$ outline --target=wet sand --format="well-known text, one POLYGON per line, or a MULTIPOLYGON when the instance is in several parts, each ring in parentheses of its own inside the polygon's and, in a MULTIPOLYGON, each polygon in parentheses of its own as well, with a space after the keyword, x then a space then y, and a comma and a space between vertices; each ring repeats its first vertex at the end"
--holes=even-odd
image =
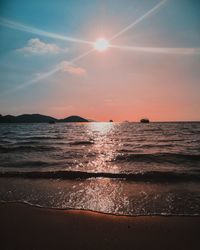
POLYGON ((69 210, 58 210, 39 208, 23 204, 11 203, 0 203, 0 249, 5 250, 9 249, 16 250, 24 250, 67 249, 71 250, 76 249, 82 250, 87 249, 92 249, 96 250, 101 249, 132 250, 153 249, 188 250, 199 249, 200 221, 200 217, 175 217, 153 216, 145 216, 133 217, 108 215, 89 211, 69 210))

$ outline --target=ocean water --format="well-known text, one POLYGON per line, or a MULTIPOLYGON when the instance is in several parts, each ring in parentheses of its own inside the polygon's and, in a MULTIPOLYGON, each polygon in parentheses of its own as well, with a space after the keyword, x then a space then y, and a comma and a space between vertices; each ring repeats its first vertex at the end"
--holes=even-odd
POLYGON ((129 215, 200 215, 200 123, 152 123, 146 124, 125 122, 121 123, 103 123, 93 122, 91 123, 69 123, 47 124, 0 124, 0 201, 20 201, 39 206, 63 209, 67 208, 92 210, 107 213, 129 215))

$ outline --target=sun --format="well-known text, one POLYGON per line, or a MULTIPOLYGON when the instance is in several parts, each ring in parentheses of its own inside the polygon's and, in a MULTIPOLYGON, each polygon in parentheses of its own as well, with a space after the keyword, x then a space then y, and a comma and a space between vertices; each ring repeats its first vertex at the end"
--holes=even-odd
POLYGON ((103 38, 100 38, 96 40, 94 44, 94 49, 100 52, 102 52, 108 49, 110 45, 108 40, 107 40, 103 38))

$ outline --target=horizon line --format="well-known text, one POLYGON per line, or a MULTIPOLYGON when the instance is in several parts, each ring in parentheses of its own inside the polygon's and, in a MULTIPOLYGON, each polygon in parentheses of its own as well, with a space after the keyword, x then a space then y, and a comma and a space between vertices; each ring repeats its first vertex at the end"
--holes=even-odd
MULTIPOLYGON (((46 115, 38 113, 25 113, 17 115, 8 114, 2 115, 4 114, 0 113, 0 117, 11 116, 15 117, 25 115, 35 115, 48 116, 55 119, 59 121, 60 120, 73 116, 77 116, 85 119, 89 121, 90 122, 108 122, 113 123, 109 121, 112 120, 114 124, 115 123, 125 123, 123 122, 132 123, 140 123, 140 120, 143 119, 145 118, 143 117, 142 117, 137 120, 121 120, 123 121, 118 120, 114 121, 114 120, 108 118, 107 120, 95 120, 90 118, 86 118, 79 115, 68 115, 63 118, 57 118, 53 116, 49 115, 46 115)), ((199 120, 195 119, 190 120, 186 119, 182 120, 153 120, 149 119, 150 123, 155 123, 153 122, 157 123, 168 122, 200 122, 200 118, 199 120)))

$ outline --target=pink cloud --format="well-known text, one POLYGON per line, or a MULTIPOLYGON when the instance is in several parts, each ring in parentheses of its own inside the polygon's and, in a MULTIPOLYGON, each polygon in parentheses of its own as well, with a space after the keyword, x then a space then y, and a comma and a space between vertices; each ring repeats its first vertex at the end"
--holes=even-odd
POLYGON ((84 68, 76 66, 71 63, 67 61, 63 61, 60 63, 61 71, 63 72, 67 72, 74 75, 84 75, 86 74, 86 70, 84 68))
POLYGON ((65 48, 64 49, 59 47, 55 44, 46 43, 37 38, 33 38, 35 39, 30 39, 25 47, 18 49, 17 50, 17 51, 22 52, 26 54, 32 54, 36 55, 47 54, 56 54, 62 52, 66 52, 69 50, 65 48))

